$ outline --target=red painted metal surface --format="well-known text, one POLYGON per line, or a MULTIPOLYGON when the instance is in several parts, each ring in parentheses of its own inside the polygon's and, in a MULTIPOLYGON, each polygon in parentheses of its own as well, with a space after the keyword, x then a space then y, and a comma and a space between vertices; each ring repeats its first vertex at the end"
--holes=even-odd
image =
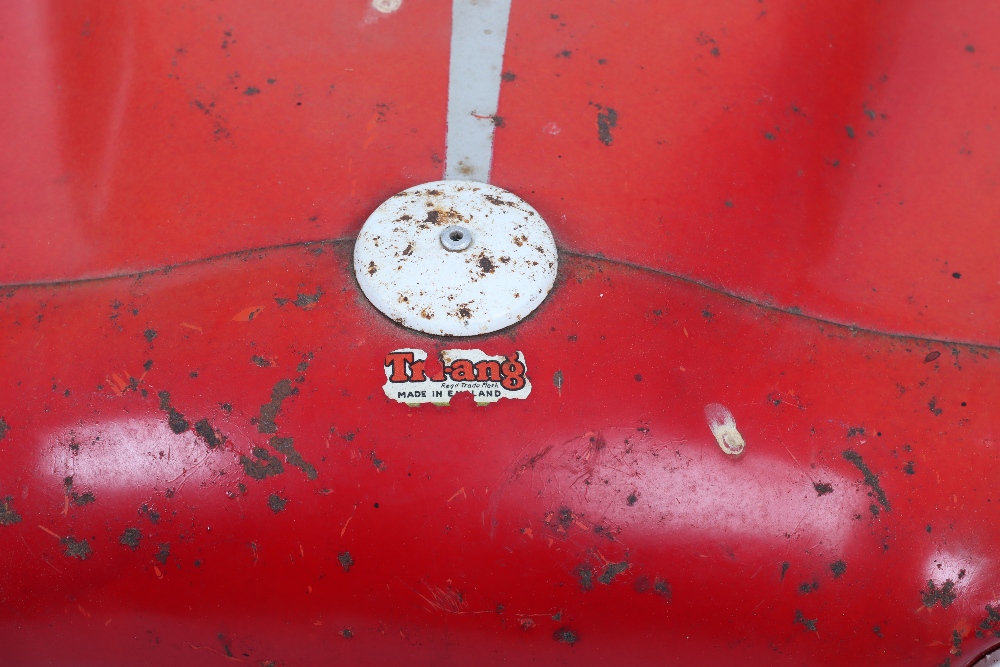
POLYGON ((615 3, 596 1, 577 3, 514 3, 505 66, 516 78, 502 89, 494 181, 532 201, 567 247, 670 271, 762 302, 853 325, 915 335, 997 345, 1000 236, 994 229, 1000 208, 998 185, 1000 66, 995 36, 1000 33, 1000 9, 993 3, 972 2, 942 6, 934 3, 810 2, 615 3), (599 141, 599 115, 615 111, 615 123, 599 141))
POLYGON ((346 664, 861 664, 966 665, 998 640, 1000 610, 997 381, 994 136, 996 10, 988 5, 783 4, 737 5, 594 3, 512 5, 493 180, 523 196, 548 219, 564 251, 558 287, 534 316, 509 331, 465 343, 416 335, 390 323, 367 304, 350 273, 351 241, 305 242, 350 236, 387 194, 442 174, 450 2, 405 2, 397 15, 379 16, 360 3, 278 10, 256 3, 9 5, 4 8, 3 70, 25 94, 0 104, 6 153, 0 161, 0 369, 0 642, 6 664, 307 665, 333 660, 346 664), (406 408, 382 394, 384 355, 402 346, 434 350, 463 346, 525 355, 534 389, 528 399, 478 407, 465 395, 446 408, 406 408), (728 407, 747 443, 740 458, 724 455, 705 422, 706 404, 728 407), (287 246, 200 259, 253 246, 287 246), (143 275, 77 280, 165 267, 143 275))
POLYGON ((366 3, 300 2, 293 10, 264 2, 117 3, 94 0, 72 4, 30 1, 6 3, 0 10, 4 72, 16 94, 0 105, 0 136, 7 149, 0 161, 3 282, 29 282, 111 274, 146 269, 248 248, 343 236, 356 230, 377 203, 409 185, 441 178, 447 101, 450 2, 408 3, 391 17, 383 17, 366 3))
POLYGON ((3 527, 4 645, 17 662, 104 664, 114 656, 141 656, 148 664, 215 663, 226 650, 255 664, 312 664, 325 655, 372 665, 390 660, 602 664, 622 654, 654 664, 668 648, 677 664, 706 664, 732 658, 751 664, 938 664, 949 656, 955 631, 966 657, 987 645, 974 634, 998 593, 996 471, 996 353, 865 334, 768 311, 660 275, 566 257, 562 283, 539 313, 510 333, 474 341, 492 354, 523 350, 535 389, 529 399, 480 408, 462 399, 449 408, 408 409, 381 394, 384 355, 397 347, 438 348, 447 343, 401 330, 372 310, 348 274, 350 246, 317 245, 199 264, 156 276, 17 291, 3 300, 5 374, 2 489, 21 522, 3 527), (748 446, 740 460, 723 455, 704 422, 705 404, 722 403, 732 411, 748 446), (254 448, 281 462, 285 471, 261 481, 253 478, 254 448), (221 441, 214 449, 194 429, 203 418, 221 441), (87 559, 74 558, 63 539, 84 541, 87 559), (275 438, 289 438, 305 463, 296 464, 275 438), (858 455, 884 497, 845 452, 858 455), (297 295, 317 293, 319 302, 294 306, 297 295), (552 639, 563 629, 579 639, 574 645, 552 639), (129 528, 142 533, 136 550, 127 545, 129 528), (170 418, 185 420, 189 429, 172 433, 170 418), (927 581, 950 591, 936 598, 927 581))

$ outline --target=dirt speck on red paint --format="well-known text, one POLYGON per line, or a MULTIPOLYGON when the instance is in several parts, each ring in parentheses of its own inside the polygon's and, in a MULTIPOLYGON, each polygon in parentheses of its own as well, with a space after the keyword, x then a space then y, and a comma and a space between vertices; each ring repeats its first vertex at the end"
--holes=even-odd
POLYGON ((211 425, 207 419, 202 419, 195 423, 194 431, 210 448, 214 449, 226 442, 226 438, 218 433, 211 425))
POLYGON ((345 571, 349 571, 355 562, 349 552, 342 552, 338 554, 338 561, 345 571))
POLYGON ((863 460, 860 454, 852 450, 845 450, 842 454, 843 458, 853 464, 862 473, 865 484, 869 486, 878 501, 886 512, 890 512, 891 508, 890 503, 884 491, 881 487, 879 481, 878 476, 873 473, 863 460))
POLYGON ((818 619, 807 619, 800 610, 795 610, 794 623, 803 625, 805 630, 815 632, 817 629, 817 623, 818 619))
POLYGON ((22 518, 20 514, 12 507, 13 497, 9 495, 0 500, 0 525, 7 526, 13 525, 21 522, 22 518))
POLYGON ((256 447, 252 449, 253 458, 241 454, 240 461, 246 475, 254 479, 263 480, 268 477, 283 473, 284 467, 282 463, 278 458, 273 456, 264 447, 256 447))
POLYGON ((171 430, 176 434, 180 434, 186 432, 189 428, 189 423, 185 420, 184 416, 171 406, 171 398, 169 392, 165 391, 161 391, 157 393, 160 401, 160 409, 168 414, 168 424, 171 430))
POLYGON ((556 630, 553 634, 553 639, 558 642, 568 644, 572 646, 580 640, 579 635, 574 631, 567 627, 563 627, 556 630))
POLYGON ((0 440, 4 439, 9 431, 10 431, 10 427, 6 421, 0 416, 0 440))
POLYGON ((61 544, 65 547, 64 554, 68 557, 77 558, 81 560, 86 560, 92 555, 92 549, 87 539, 77 540, 69 536, 61 538, 61 544))
POLYGON ((652 592, 669 602, 672 597, 671 587, 667 581, 658 576, 651 581, 647 575, 642 575, 637 577, 634 583, 634 588, 637 593, 643 594, 652 592))
POLYGON ((340 633, 342 637, 346 639, 350 639, 354 637, 354 631, 350 628, 343 628, 340 633))
POLYGON ((317 304, 324 293, 320 287, 317 287, 314 294, 297 293, 296 299, 292 303, 299 308, 308 310, 312 308, 317 304))
POLYGON ((123 545, 130 547, 133 551, 139 548, 142 536, 141 531, 135 527, 131 527, 126 529, 119 538, 119 542, 123 545))
POLYGON ((589 566, 585 564, 581 564, 574 572, 582 591, 588 591, 593 589, 593 572, 589 566))
POLYGON ((274 421, 280 411, 283 401, 287 398, 298 393, 298 389, 292 386, 291 380, 287 379, 283 379, 276 383, 272 389, 271 400, 267 403, 260 406, 260 414, 257 426, 260 433, 267 433, 269 434, 277 432, 277 426, 274 421))
POLYGON ((908 475, 915 475, 915 461, 908 461, 903 467, 903 472, 908 475))
POLYGON ((294 442, 293 438, 272 437, 268 443, 277 451, 284 455, 287 463, 296 467, 303 471, 309 480, 315 480, 318 474, 314 466, 303 459, 301 455, 294 447, 294 442))
POLYGON ((942 608, 948 608, 955 600, 957 596, 954 591, 955 583, 951 579, 947 579, 940 587, 932 580, 928 580, 926 589, 920 592, 921 598, 925 607, 930 608, 940 604, 942 608))
POLYGON ((146 329, 144 332, 144 337, 146 338, 147 342, 152 343, 154 339, 158 336, 158 332, 153 329, 146 329))
POLYGON ((157 554, 155 556, 156 560, 165 565, 170 554, 170 543, 160 543, 157 554))
POLYGON ((222 650, 224 654, 227 658, 234 658, 231 648, 231 643, 226 637, 223 633, 218 633, 217 638, 220 643, 222 650))
POLYGON ((998 610, 988 603, 985 607, 987 616, 979 625, 976 631, 976 637, 981 638, 985 636, 984 632, 992 632, 994 636, 1000 636, 1000 629, 997 628, 1000 623, 1000 610, 998 610))
POLYGON ((820 586, 818 581, 814 581, 810 582, 805 582, 799 585, 798 590, 799 593, 805 595, 814 592, 818 590, 820 586))
POLYGON ((846 572, 847 566, 846 561, 842 560, 838 560, 831 564, 830 566, 834 579, 838 579, 846 572))
POLYGON ((780 580, 783 580, 786 574, 790 567, 790 563, 787 561, 781 562, 780 580))
POLYGON ((615 577, 628 569, 629 565, 627 561, 616 563, 611 563, 607 564, 602 574, 598 578, 598 582, 604 585, 610 584, 615 577))
POLYGON ((609 108, 599 111, 597 115, 598 137, 601 142, 607 146, 611 146, 613 142, 613 137, 611 133, 611 129, 616 127, 618 122, 618 114, 616 110, 609 107, 609 108))
POLYGON ((924 363, 929 363, 934 361, 940 357, 941 353, 938 351, 932 351, 926 355, 924 359, 924 363))
POLYGON ((73 501, 76 506, 84 506, 96 502, 96 497, 94 493, 90 491, 87 491, 81 494, 74 492, 70 494, 73 501))
POLYGON ((155 509, 151 508, 146 504, 144 504, 139 507, 138 513, 140 516, 144 515, 148 516, 149 520, 154 524, 158 524, 160 519, 160 515, 155 509))
POLYGON ((832 485, 828 483, 818 482, 813 484, 815 490, 818 496, 822 496, 833 492, 834 490, 832 485))
POLYGON ((259 367, 264 368, 269 367, 272 365, 269 360, 259 355, 252 355, 250 358, 251 363, 259 367))
POLYGON ((273 492, 268 498, 267 503, 270 509, 276 514, 284 510, 288 500, 273 492))

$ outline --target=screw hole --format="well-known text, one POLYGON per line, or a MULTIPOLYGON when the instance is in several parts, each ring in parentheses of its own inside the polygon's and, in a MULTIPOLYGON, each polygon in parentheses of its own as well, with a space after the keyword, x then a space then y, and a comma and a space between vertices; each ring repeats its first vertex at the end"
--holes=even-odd
POLYGON ((456 230, 451 232, 449 236, 451 240, 457 242, 462 240, 463 236, 462 232, 456 230))

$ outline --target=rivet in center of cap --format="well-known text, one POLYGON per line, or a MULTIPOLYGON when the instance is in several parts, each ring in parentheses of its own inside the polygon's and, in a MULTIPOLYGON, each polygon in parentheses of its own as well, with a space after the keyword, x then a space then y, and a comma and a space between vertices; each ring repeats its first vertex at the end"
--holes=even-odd
POLYGON ((470 246, 473 240, 471 232, 466 228, 454 225, 445 228, 440 235, 442 246, 446 249, 450 251, 456 252, 464 250, 470 246))
POLYGON ((514 194, 486 183, 459 181, 438 181, 410 188, 386 200, 366 221, 355 244, 354 265, 361 289, 374 306, 398 324, 433 335, 466 336, 486 334, 515 324, 533 311, 545 298, 555 282, 558 260, 554 237, 536 210, 514 194))

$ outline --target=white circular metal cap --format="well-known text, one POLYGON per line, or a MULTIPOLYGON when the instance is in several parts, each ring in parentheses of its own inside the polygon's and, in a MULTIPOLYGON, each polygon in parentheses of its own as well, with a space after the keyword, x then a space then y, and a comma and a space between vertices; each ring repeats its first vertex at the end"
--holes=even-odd
POLYGON ((514 324, 526 317, 543 301, 555 282, 558 262, 556 243, 546 223, 532 207, 511 192, 485 183, 461 181, 439 181, 412 187, 386 200, 366 221, 355 244, 354 261, 358 281, 366 297, 383 313, 401 325, 433 335, 466 336, 486 334, 514 324))

